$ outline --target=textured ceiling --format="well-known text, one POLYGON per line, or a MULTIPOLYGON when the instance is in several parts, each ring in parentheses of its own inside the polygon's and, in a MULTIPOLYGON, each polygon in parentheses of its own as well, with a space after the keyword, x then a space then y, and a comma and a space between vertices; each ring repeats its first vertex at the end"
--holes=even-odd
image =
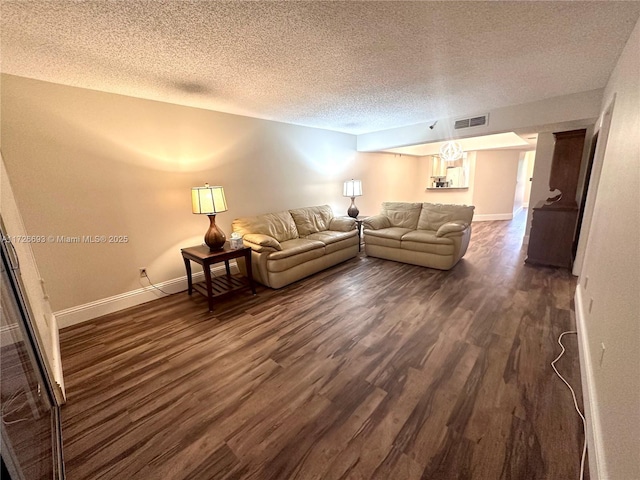
POLYGON ((286 2, 144 1, 1 0, 1 72, 63 84, 356 134, 462 115, 484 113, 490 109, 603 87, 640 13, 640 2, 455 2, 373 2, 341 1, 286 2))

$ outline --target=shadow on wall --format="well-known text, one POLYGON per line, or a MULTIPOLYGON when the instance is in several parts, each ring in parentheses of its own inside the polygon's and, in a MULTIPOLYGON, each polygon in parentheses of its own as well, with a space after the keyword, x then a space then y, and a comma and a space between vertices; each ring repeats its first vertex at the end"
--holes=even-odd
MULTIPOLYGON (((63 112, 54 105, 42 101, 38 107, 39 120, 49 122, 51 129, 69 132, 74 130, 75 147, 86 151, 89 156, 102 151, 111 161, 130 164, 148 169, 170 172, 195 172, 219 168, 233 161, 232 153, 247 141, 255 129, 247 119, 230 115, 228 121, 215 123, 211 129, 202 128, 212 121, 209 114, 217 115, 213 112, 200 112, 196 109, 188 109, 189 117, 179 112, 186 108, 163 104, 163 112, 154 113, 154 102, 148 101, 138 109, 131 107, 137 103, 129 100, 126 109, 128 118, 124 119, 116 113, 117 105, 103 108, 97 105, 92 116, 88 114, 85 106, 72 103, 63 112), (167 115, 166 108, 176 108, 174 115, 167 115)), ((119 99, 111 94, 110 103, 117 103, 119 99)), ((103 94, 95 92, 99 100, 103 94)), ((58 138, 63 139, 68 135, 61 134, 58 138)))
POLYGON ((357 156, 356 147, 356 137, 352 135, 338 132, 276 122, 261 121, 260 140, 263 147, 259 153, 263 155, 271 153, 275 157, 266 159, 274 162, 274 168, 287 169, 280 172, 284 174, 290 173, 291 168, 295 169, 299 168, 298 173, 316 173, 321 179, 334 178, 340 178, 350 171, 357 156), (291 159, 293 164, 282 163, 283 155, 291 159))

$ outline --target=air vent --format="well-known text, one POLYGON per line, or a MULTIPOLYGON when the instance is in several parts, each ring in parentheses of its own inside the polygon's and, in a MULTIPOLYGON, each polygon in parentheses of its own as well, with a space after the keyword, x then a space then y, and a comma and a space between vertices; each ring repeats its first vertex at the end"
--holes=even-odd
POLYGON ((454 129, 462 129, 483 126, 487 125, 488 121, 488 114, 483 115, 469 118, 456 120, 454 124, 454 129))
POLYGON ((486 124, 486 116, 480 116, 472 118, 469 121, 469 125, 470 127, 481 126, 486 124))

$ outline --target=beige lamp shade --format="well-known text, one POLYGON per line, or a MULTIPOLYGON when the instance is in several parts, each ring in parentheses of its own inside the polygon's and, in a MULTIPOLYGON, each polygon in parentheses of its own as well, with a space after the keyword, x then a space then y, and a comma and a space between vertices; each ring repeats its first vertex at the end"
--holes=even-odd
POLYGON ((359 180, 352 180, 344 181, 343 196, 351 198, 351 204, 347 212, 348 215, 353 218, 357 218, 359 214, 359 210, 355 204, 355 197, 362 196, 362 182, 359 180))
POLYGON ((214 215, 221 212, 227 211, 227 206, 223 187, 219 186, 210 186, 206 183, 204 187, 192 187, 192 212, 195 214, 201 214, 214 215))
POLYGON ((353 197, 362 196, 362 182, 359 180, 352 180, 344 181, 343 196, 348 197, 353 197))
POLYGON ((206 245, 213 251, 223 249, 226 241, 226 236, 217 226, 215 222, 216 214, 227 211, 227 206, 225 197, 223 187, 219 186, 210 186, 206 183, 204 187, 192 187, 192 212, 195 214, 204 214, 208 215, 210 222, 209 228, 205 234, 204 240, 206 245))

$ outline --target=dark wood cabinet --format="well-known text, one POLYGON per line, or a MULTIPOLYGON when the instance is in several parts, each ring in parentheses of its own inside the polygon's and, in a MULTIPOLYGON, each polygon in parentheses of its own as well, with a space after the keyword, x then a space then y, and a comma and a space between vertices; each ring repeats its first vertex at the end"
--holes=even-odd
POLYGON ((526 262, 532 264, 570 268, 573 260, 572 247, 578 213, 578 207, 547 205, 543 202, 538 206, 534 208, 533 213, 532 224, 526 262))
POLYGON ((526 263, 558 267, 571 268, 573 260, 572 248, 578 215, 578 206, 576 200, 576 194, 586 132, 586 129, 554 133, 555 141, 551 172, 549 182, 550 190, 556 194, 535 206, 533 210, 532 221, 526 263))

